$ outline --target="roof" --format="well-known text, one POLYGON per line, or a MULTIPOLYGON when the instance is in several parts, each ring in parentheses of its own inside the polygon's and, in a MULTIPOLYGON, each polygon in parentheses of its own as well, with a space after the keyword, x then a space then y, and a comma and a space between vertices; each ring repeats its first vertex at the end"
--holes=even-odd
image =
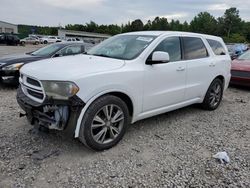
POLYGON ((168 35, 173 34, 183 35, 198 36, 202 36, 208 38, 221 38, 216 36, 204 34, 198 33, 187 32, 175 31, 139 31, 137 32, 133 32, 125 33, 123 34, 139 35, 147 35, 158 36, 162 35, 166 34, 164 35, 170 34, 168 35))
POLYGON ((2 21, 0 19, 0 23, 3 22, 1 23, 9 24, 14 26, 18 26, 15 24, 13 24, 8 22, 2 21))

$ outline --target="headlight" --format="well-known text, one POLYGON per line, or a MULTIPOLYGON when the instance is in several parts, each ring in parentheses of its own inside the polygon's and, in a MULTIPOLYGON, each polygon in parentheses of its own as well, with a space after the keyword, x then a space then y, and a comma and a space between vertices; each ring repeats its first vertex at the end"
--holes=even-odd
POLYGON ((3 67, 2 70, 18 70, 22 67, 24 63, 15 63, 17 64, 13 64, 3 67))
POLYGON ((56 81, 42 81, 42 84, 45 91, 46 95, 55 99, 64 100, 69 98, 70 97, 74 96, 79 90, 78 86, 72 82, 56 81))

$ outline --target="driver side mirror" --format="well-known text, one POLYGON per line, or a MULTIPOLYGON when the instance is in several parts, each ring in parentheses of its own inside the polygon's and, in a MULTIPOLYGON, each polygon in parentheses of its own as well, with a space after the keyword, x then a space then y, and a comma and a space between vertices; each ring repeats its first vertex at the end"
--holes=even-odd
POLYGON ((62 57, 62 54, 58 53, 57 53, 52 57, 62 57))
POLYGON ((155 64, 159 64, 168 63, 170 60, 169 54, 167 52, 159 51, 155 51, 154 53, 153 51, 152 58, 153 59, 147 60, 146 64, 151 65, 155 64))

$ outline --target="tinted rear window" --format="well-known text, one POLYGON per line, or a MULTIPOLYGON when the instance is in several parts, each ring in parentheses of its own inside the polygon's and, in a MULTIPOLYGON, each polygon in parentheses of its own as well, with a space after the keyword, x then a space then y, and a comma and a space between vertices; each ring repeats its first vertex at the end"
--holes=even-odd
POLYGON ((208 56, 207 50, 201 38, 193 37, 183 37, 184 56, 184 59, 189 60, 194 59, 203 58, 208 56))
POLYGON ((226 51, 222 44, 218 41, 210 39, 207 39, 207 40, 213 51, 215 55, 226 55, 226 51))

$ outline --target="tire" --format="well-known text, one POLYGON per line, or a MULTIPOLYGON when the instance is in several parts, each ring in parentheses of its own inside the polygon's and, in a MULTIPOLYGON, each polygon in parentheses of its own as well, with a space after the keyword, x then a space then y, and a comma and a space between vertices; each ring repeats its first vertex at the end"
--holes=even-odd
POLYGON ((45 40, 43 43, 46 44, 49 42, 45 40))
POLYGON ((220 104, 222 100, 223 94, 223 83, 220 79, 216 78, 210 85, 208 89, 204 99, 202 105, 201 105, 203 109, 211 111, 217 109, 220 104))
POLYGON ((35 42, 35 45, 38 45, 39 43, 40 42, 35 42))
POLYGON ((25 46, 25 42, 23 40, 21 43, 22 46, 25 46))
POLYGON ((80 129, 79 140, 85 145, 91 149, 98 151, 106 150, 116 145, 123 137, 126 131, 127 127, 130 122, 130 118, 128 108, 125 102, 119 98, 115 96, 109 95, 104 96, 97 99, 90 105, 85 114, 82 120, 80 129), (105 111, 107 115, 105 115, 105 111))

